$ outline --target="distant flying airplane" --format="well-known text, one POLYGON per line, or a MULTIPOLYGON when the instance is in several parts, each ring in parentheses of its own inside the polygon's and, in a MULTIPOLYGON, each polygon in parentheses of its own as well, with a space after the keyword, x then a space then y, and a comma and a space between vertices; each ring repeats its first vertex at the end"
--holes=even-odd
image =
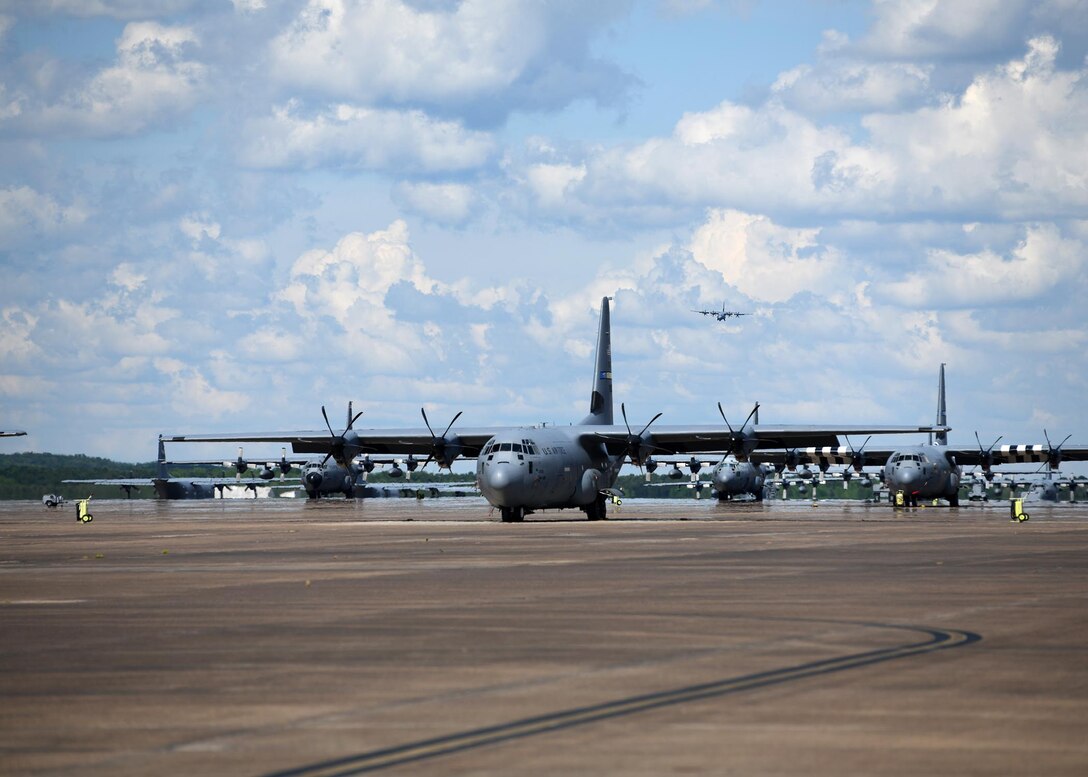
POLYGON ((9 431, 0 431, 0 437, 5 437, 26 436, 28 432, 20 430, 11 430, 9 431))
POLYGON ((726 311, 724 301, 723 303, 721 311, 711 310, 692 310, 692 311, 700 314, 714 317, 718 321, 723 321, 730 318, 738 318, 742 316, 751 315, 750 313, 730 311, 726 311))
POLYGON ((353 429, 354 416, 342 433, 334 432, 322 407, 328 433, 319 431, 173 435, 166 439, 179 442, 289 442, 296 453, 325 453, 343 466, 362 453, 390 455, 423 455, 443 468, 449 468, 457 457, 477 458, 476 479, 481 492, 491 505, 499 509, 503 522, 521 521, 526 515, 546 509, 581 509, 591 521, 605 518, 607 501, 617 495, 613 487, 623 464, 628 460, 638 466, 653 454, 682 454, 712 451, 733 453, 742 459, 756 449, 794 446, 838 446, 837 434, 901 434, 934 432, 934 426, 822 426, 746 425, 737 430, 716 425, 666 426, 650 428, 660 413, 635 434, 630 428, 623 405, 624 425, 613 424, 610 322, 608 298, 602 300, 589 413, 579 424, 563 427, 477 427, 452 430, 461 413, 457 413, 441 435, 435 433, 422 410, 425 428, 353 429))

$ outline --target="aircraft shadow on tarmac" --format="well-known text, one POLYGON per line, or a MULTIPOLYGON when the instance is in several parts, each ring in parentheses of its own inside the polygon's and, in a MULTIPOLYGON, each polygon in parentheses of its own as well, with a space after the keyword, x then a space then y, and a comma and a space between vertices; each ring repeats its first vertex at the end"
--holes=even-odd
POLYGON ((925 635, 922 640, 750 674, 692 685, 534 716, 505 723, 412 742, 271 773, 265 777, 340 777, 376 771, 404 764, 424 761, 488 746, 686 703, 730 695, 809 678, 828 675, 882 663, 974 644, 983 639, 979 634, 966 631, 894 624, 864 623, 807 619, 789 619, 810 622, 899 630, 925 635))

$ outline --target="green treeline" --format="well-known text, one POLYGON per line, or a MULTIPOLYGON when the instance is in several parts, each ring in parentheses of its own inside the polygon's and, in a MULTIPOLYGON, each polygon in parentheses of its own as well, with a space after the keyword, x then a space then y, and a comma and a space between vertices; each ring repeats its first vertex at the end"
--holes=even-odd
MULTIPOLYGON (((91 493, 98 498, 117 498, 125 495, 117 486, 92 486, 88 484, 61 484, 64 479, 96 479, 153 478, 157 471, 157 462, 135 463, 116 462, 108 459, 83 455, 64 455, 30 452, 24 453, 0 454, 0 499, 39 499, 46 494, 59 494, 68 499, 86 496, 91 493)), ((222 468, 204 468, 186 467, 185 474, 202 477, 207 476, 233 475, 233 469, 228 473, 222 468)), ((153 490, 149 487, 132 496, 154 496, 153 490)))

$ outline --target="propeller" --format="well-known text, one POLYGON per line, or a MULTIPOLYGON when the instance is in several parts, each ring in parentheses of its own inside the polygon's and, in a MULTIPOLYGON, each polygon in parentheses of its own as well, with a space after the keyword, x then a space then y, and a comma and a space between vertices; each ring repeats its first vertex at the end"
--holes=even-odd
MULTIPOLYGON (((424 467, 433 460, 438 463, 440 468, 450 468, 453 462, 464 450, 459 438, 455 435, 451 438, 447 438, 451 428, 462 414, 462 410, 458 412, 449 423, 441 436, 436 436, 428 420, 425 409, 421 407, 421 413, 426 426, 432 437, 431 444, 432 450, 421 466, 424 467)), ((410 470, 415 468, 411 466, 410 470)))
POLYGON ((984 477, 992 482, 994 475, 992 471, 993 457, 993 449, 1002 438, 1002 436, 997 437, 993 443, 987 448, 983 449, 977 430, 975 433, 977 444, 978 442, 980 453, 980 463, 982 467, 984 477))
POLYGON ((322 461, 323 466, 331 456, 340 466, 347 468, 349 460, 355 456, 346 456, 348 445, 346 437, 348 431, 351 431, 354 423, 363 413, 363 411, 351 416, 351 402, 348 406, 348 422, 344 432, 338 435, 333 430, 324 406, 321 407, 321 411, 332 440, 329 452, 322 461))
POLYGON ((626 414, 625 405, 621 402, 621 412, 627 432, 625 436, 621 438, 612 435, 596 434, 599 439, 622 442, 624 447, 620 455, 619 465, 622 466, 624 457, 629 459, 632 464, 636 465, 649 481, 649 473, 656 469, 657 464, 653 462, 653 468, 647 469, 643 467, 652 462, 651 455, 653 451, 661 449, 644 436, 649 428, 663 413, 658 413, 636 434, 632 431, 626 414))
POLYGON ((865 456, 864 449, 871 438, 871 434, 862 444, 859 448, 855 449, 850 441, 848 436, 845 437, 847 444, 850 449, 850 465, 856 473, 860 473, 865 465, 865 456))
POLYGON ((356 462, 362 474, 363 481, 366 482, 370 473, 375 469, 376 463, 372 461, 368 454, 356 462))
POLYGON ((734 430, 725 415, 724 411, 720 402, 718 404, 719 412, 723 419, 730 433, 730 446, 729 453, 731 453, 739 458, 746 457, 748 452, 744 450, 745 443, 748 438, 744 431, 747 426, 749 421, 758 413, 759 403, 757 402, 742 425, 739 430, 734 430))
POLYGON ((412 471, 413 472, 419 467, 419 463, 412 454, 409 454, 405 461, 405 469, 407 470, 406 479, 410 480, 412 471))
POLYGON ((234 461, 224 461, 223 464, 226 467, 233 467, 236 471, 236 479, 240 480, 242 474, 248 470, 248 463, 243 457, 243 448, 239 445, 237 457, 234 461))
POLYGON ((1061 461, 1061 449, 1072 435, 1067 435, 1056 447, 1052 444, 1045 428, 1044 429, 1044 437, 1046 438, 1048 447, 1047 458, 1047 465, 1052 470, 1059 469, 1061 461))
POLYGON ((657 461, 650 456, 648 456, 643 463, 645 470, 645 478, 648 483, 650 481, 652 473, 655 472, 659 465, 657 461))
POLYGON ((287 473, 291 472, 292 464, 286 458, 286 448, 281 448, 281 458, 278 464, 278 466, 280 473, 280 480, 282 481, 287 473))

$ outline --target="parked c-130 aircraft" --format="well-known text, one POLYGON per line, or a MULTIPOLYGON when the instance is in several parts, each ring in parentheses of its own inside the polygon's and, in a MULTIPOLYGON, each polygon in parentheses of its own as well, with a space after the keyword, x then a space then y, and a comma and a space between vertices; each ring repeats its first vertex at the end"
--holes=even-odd
POLYGON ((422 455, 446 469, 459 457, 477 458, 476 476, 479 490, 491 505, 499 509, 503 522, 516 522, 539 510, 580 509, 592 520, 605 519, 607 502, 622 466, 627 461, 639 466, 654 454, 717 452, 746 456, 756 449, 838 445, 838 434, 906 434, 938 431, 930 426, 876 426, 746 425, 737 430, 721 425, 658 426, 650 428, 660 413, 636 434, 630 429, 623 406, 624 425, 614 424, 609 297, 602 300, 588 416, 572 426, 481 427, 453 429, 460 412, 440 435, 434 433, 424 412, 425 428, 353 429, 354 417, 343 432, 334 432, 322 407, 328 432, 317 431, 182 435, 168 436, 171 442, 290 442, 294 453, 324 453, 343 465, 362 453, 422 455))
POLYGON ((942 362, 939 369, 937 412, 933 443, 887 449, 867 449, 864 444, 856 449, 852 447, 793 449, 755 452, 751 457, 751 462, 793 467, 800 463, 817 463, 823 471, 832 463, 849 465, 842 475, 848 479, 853 471, 860 474, 865 466, 880 466, 890 496, 902 491, 905 505, 917 506, 920 501, 944 499, 953 507, 959 506, 959 492, 963 466, 981 466, 987 478, 992 478, 991 466, 1000 464, 1033 462, 1043 464, 1052 470, 1058 468, 1062 461, 1088 461, 1088 445, 1066 445, 1068 437, 1057 445, 1052 444, 1044 429, 1046 444, 997 445, 1000 437, 988 448, 984 448, 976 435, 977 447, 956 448, 948 446, 947 433, 945 366, 942 362))

